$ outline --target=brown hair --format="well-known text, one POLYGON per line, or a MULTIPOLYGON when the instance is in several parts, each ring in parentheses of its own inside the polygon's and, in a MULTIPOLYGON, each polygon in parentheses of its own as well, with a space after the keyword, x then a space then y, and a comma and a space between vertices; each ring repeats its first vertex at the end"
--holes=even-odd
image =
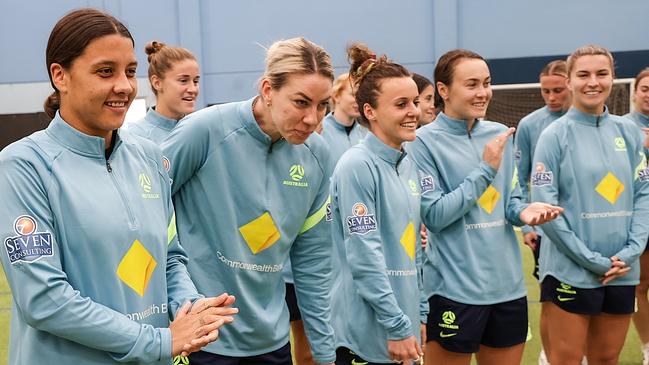
POLYGON ((550 62, 541 70, 540 77, 545 76, 561 76, 567 78, 568 76, 567 68, 567 64, 565 60, 555 60, 550 62))
POLYGON ((649 67, 647 67, 640 71, 640 73, 636 76, 635 81, 634 91, 637 91, 638 85, 642 79, 646 78, 644 77, 649 77, 649 67))
POLYGON ((377 98, 380 93, 381 80, 388 78, 411 77, 411 73, 407 69, 400 65, 389 61, 385 55, 377 59, 376 55, 366 46, 360 43, 354 43, 348 47, 347 52, 351 65, 350 70, 350 74, 355 87, 355 98, 359 108, 361 117, 359 121, 362 125, 369 127, 369 121, 364 113, 364 105, 368 104, 373 108, 377 108, 377 98))
POLYGON ((417 86, 418 92, 420 95, 424 90, 424 89, 430 85, 432 86, 432 82, 427 78, 419 74, 413 72, 412 77, 415 82, 417 86))
MULTIPOLYGON (((476 53, 465 49, 456 49, 448 52, 441 56, 436 65, 434 73, 435 84, 436 86, 439 81, 447 86, 451 86, 456 65, 463 59, 478 59, 486 62, 483 57, 476 53)), ((444 101, 437 88, 435 85, 435 94, 434 106, 443 112, 445 106, 444 101)))
POLYGON ((52 119, 60 106, 59 92, 54 85, 50 71, 50 66, 55 63, 67 70, 71 67, 75 59, 79 57, 93 40, 110 35, 117 34, 130 39, 134 46, 134 40, 127 28, 113 16, 95 9, 83 8, 69 13, 57 22, 50 34, 46 50, 46 64, 51 84, 55 91, 47 98, 44 104, 44 109, 47 115, 52 119))
POLYGON ((576 61, 580 57, 589 55, 593 56, 600 55, 606 56, 609 60, 611 69, 611 73, 613 77, 615 76, 614 67, 614 60, 612 54, 605 48, 600 46, 594 45, 588 45, 577 48, 572 54, 568 56, 567 61, 567 71, 569 76, 576 61))
POLYGON ((307 75, 312 74, 319 74, 327 78, 332 81, 334 80, 334 73, 330 55, 321 47, 302 37, 283 40, 273 43, 267 51, 265 62, 265 72, 261 79, 268 79, 270 83, 271 88, 276 90, 285 85, 290 75, 295 74, 307 75))
MULTIPOLYGON (((187 49, 179 47, 168 46, 162 42, 152 41, 145 46, 145 52, 147 55, 149 65, 148 70, 149 81, 154 74, 159 78, 163 79, 166 73, 177 63, 186 60, 196 60, 195 56, 187 49)), ((156 96, 158 91, 151 85, 152 90, 156 96)))

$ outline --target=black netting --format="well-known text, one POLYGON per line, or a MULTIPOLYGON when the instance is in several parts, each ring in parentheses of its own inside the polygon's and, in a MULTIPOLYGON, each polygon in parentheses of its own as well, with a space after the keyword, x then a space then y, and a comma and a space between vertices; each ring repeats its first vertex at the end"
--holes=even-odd
MULTIPOLYGON (((489 106, 485 119, 502 123, 508 126, 516 126, 521 118, 544 105, 539 88, 523 88, 519 89, 508 89, 494 90, 492 99, 489 106)), ((611 114, 622 115, 629 112, 629 84, 617 84, 614 85, 607 103, 611 114)))

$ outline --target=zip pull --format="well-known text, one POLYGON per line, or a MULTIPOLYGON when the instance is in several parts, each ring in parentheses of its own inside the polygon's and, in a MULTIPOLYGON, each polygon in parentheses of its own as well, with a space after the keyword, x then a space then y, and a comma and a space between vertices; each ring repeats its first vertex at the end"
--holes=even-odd
POLYGON ((599 127, 600 115, 598 115, 596 121, 596 128, 597 128, 599 127))
POLYGON ((108 172, 111 173, 112 173, 112 168, 109 161, 107 159, 106 163, 106 167, 108 172))

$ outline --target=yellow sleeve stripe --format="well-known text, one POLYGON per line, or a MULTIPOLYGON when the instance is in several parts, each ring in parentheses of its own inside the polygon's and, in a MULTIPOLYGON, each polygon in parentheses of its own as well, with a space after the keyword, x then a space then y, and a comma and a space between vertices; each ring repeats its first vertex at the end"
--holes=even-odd
POLYGON ((171 219, 169 224, 167 234, 168 232, 168 246, 172 241, 177 234, 176 221, 175 212, 174 212, 171 219))
POLYGON ((311 216, 307 218, 300 230, 299 234, 302 234, 309 230, 318 224, 326 215, 327 207, 330 203, 330 196, 328 196, 327 199, 321 208, 311 216))
POLYGON ((519 180, 518 171, 517 166, 514 166, 514 171, 512 179, 511 188, 512 192, 516 187, 517 184, 518 186, 519 180))

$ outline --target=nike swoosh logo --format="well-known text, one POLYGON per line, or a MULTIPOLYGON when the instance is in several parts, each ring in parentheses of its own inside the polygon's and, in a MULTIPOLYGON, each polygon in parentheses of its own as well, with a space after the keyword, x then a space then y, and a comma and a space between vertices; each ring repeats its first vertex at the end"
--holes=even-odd
POLYGON ((356 359, 352 359, 351 364, 352 365, 366 365, 369 363, 367 362, 357 362, 356 359))
POLYGON ((457 335, 457 333, 452 333, 444 334, 443 331, 440 331, 440 334, 439 334, 441 338, 446 338, 451 337, 457 335))
POLYGON ((576 299, 573 297, 565 297, 557 296, 557 299, 561 302, 570 301, 576 299))

